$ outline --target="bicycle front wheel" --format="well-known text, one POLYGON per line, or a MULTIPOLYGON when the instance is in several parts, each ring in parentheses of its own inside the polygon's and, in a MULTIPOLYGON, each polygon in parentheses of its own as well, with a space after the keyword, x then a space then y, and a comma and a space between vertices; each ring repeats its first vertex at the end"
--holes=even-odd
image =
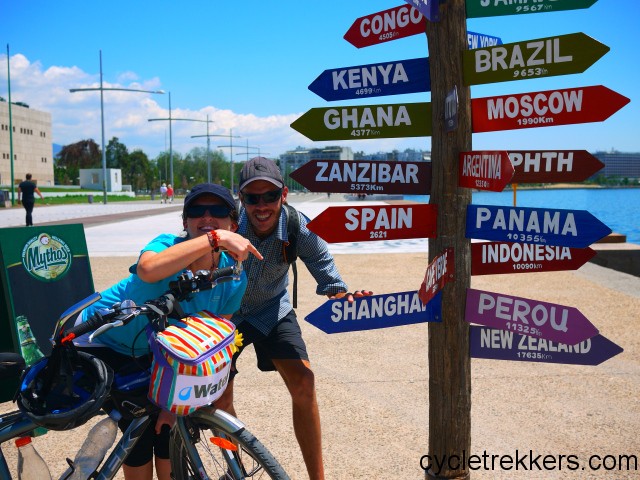
POLYGON ((203 408, 186 417, 179 418, 171 432, 170 455, 173 473, 175 480, 189 480, 207 478, 226 480, 257 479, 268 479, 289 480, 288 476, 277 461, 255 436, 249 432, 239 420, 223 411, 203 408))

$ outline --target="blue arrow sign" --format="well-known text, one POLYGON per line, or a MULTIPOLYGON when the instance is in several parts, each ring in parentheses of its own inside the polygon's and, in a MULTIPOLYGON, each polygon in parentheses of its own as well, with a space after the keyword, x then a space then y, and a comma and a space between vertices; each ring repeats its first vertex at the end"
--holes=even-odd
POLYGON ((466 230, 466 237, 470 238, 512 242, 519 242, 582 248, 586 247, 611 233, 611 229, 587 211, 581 210, 572 210, 498 206, 476 205, 471 204, 467 207, 466 230))
POLYGON ((440 21, 439 6, 441 0, 404 0, 416 9, 425 16, 428 20, 432 22, 436 22, 440 21))
POLYGON ((491 46, 502 45, 503 43, 501 38, 480 33, 473 32, 467 31, 468 45, 470 50, 479 48, 483 48, 491 46))
POLYGON ((470 326, 470 353, 472 358, 478 358, 504 360, 587 365, 598 365, 603 362, 622 352, 622 348, 602 335, 598 335, 572 346, 554 342, 540 338, 518 334, 508 331, 483 327, 470 326))
POLYGON ((331 101, 422 92, 430 91, 431 86, 428 57, 397 61, 325 70, 309 85, 309 89, 327 101, 331 101))
POLYGON ((383 328, 427 322, 441 322, 441 292, 436 295, 427 305, 423 305, 418 296, 418 291, 411 291, 389 294, 368 296, 355 298, 353 304, 343 299, 329 300, 305 317, 306 321, 328 334, 367 330, 383 328))

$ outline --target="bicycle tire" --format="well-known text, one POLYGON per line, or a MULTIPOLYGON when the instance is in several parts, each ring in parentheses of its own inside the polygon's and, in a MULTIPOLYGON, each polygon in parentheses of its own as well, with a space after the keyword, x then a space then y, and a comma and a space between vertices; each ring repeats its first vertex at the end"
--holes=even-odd
MULTIPOLYGON (((184 419, 188 441, 195 447, 209 478, 224 480, 259 479, 290 480, 287 474, 273 456, 252 433, 248 431, 240 421, 223 412, 211 413, 206 412, 201 409, 184 419), (238 477, 233 474, 223 454, 223 449, 212 444, 209 439, 213 437, 225 437, 233 442, 239 448, 235 455, 240 461, 243 471, 243 475, 238 477), (233 424, 224 421, 224 417, 220 417, 220 413, 229 418, 233 419, 233 424)), ((191 480, 201 478, 183 442, 183 438, 176 427, 171 430, 170 457, 174 480, 191 480)))

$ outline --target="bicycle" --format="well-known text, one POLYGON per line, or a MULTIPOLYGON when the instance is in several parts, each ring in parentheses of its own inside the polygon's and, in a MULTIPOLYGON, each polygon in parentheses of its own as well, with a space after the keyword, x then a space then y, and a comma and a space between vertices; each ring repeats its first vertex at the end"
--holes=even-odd
MULTIPOLYGON (((254 478, 266 478, 288 480, 288 476, 273 456, 239 419, 210 405, 199 409, 185 416, 178 416, 170 434, 170 459, 174 478, 178 480, 215 479, 236 480, 254 478)), ((101 294, 95 293, 67 309, 57 321, 52 340, 54 348, 60 348, 72 339, 88 333, 94 338, 109 329, 124 325, 139 315, 145 315, 155 328, 161 329, 168 324, 169 315, 175 312, 181 318, 185 316, 178 302, 197 292, 213 288, 220 283, 238 278, 241 265, 213 271, 201 270, 194 274, 187 270, 170 284, 170 290, 161 296, 137 306, 127 301, 115 305, 108 311, 94 315, 84 323, 66 329, 67 323, 75 320, 80 311, 99 300, 101 294)), ((150 407, 133 413, 135 417, 128 428, 122 434, 108 458, 102 462, 92 477, 101 480, 113 479, 121 467, 126 457, 147 428, 153 428, 151 414, 159 411, 159 407, 149 403, 150 407)), ((39 426, 21 410, 0 416, 0 478, 8 480, 12 478, 1 447, 4 442, 27 434, 39 426)), ((19 355, 14 354, 4 359, 16 364, 15 369, 19 370, 24 361, 19 355)))

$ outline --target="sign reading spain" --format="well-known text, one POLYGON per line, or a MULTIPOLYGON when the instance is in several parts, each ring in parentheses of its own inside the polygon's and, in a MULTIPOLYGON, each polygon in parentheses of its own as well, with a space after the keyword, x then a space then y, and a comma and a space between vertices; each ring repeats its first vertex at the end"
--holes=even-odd
POLYGON ((583 33, 571 34, 537 39, 472 50, 463 52, 463 62, 464 80, 467 85, 473 85, 579 73, 583 72, 611 49, 583 33))
POLYGON ((530 1, 526 0, 466 0, 466 10, 467 18, 471 18, 519 14, 536 13, 581 9, 587 9, 598 0, 534 0, 530 1))

